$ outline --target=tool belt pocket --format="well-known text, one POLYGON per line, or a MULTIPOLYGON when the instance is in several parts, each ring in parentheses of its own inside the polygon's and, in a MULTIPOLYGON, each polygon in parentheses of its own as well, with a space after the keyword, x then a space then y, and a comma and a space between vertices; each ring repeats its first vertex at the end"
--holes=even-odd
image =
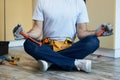
POLYGON ((61 41, 53 41, 52 46, 53 46, 53 50, 56 52, 67 48, 71 46, 73 44, 69 44, 61 41))
POLYGON ((66 38, 66 40, 64 41, 51 40, 50 38, 45 38, 42 42, 45 44, 47 44, 51 46, 52 46, 52 47, 55 52, 65 49, 69 47, 73 44, 73 42, 70 38, 66 38))

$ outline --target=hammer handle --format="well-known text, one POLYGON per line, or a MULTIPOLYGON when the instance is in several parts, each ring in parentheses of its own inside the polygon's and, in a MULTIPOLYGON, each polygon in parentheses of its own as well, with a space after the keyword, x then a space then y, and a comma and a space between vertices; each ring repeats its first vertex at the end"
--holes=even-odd
POLYGON ((27 39, 28 38, 29 39, 35 43, 41 46, 42 46, 42 42, 39 42, 29 36, 23 32, 22 31, 19 33, 27 39))
POLYGON ((101 36, 105 31, 105 28, 103 29, 95 35, 98 37, 101 36))

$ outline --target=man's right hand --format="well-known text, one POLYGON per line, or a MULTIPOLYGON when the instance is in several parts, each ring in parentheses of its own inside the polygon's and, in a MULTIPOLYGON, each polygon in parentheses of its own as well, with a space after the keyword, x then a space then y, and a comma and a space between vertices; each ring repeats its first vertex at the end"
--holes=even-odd
POLYGON ((15 38, 15 40, 20 40, 25 38, 20 34, 21 31, 25 33, 26 33, 21 26, 22 25, 17 24, 19 25, 15 26, 15 28, 13 30, 13 34, 15 38))

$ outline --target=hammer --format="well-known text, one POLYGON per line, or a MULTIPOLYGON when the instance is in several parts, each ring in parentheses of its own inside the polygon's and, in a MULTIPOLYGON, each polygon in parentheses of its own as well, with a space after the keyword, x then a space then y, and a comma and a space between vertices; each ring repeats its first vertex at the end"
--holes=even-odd
POLYGON ((28 35, 21 31, 20 30, 20 34, 26 38, 27 39, 29 39, 35 43, 41 46, 42 46, 42 42, 39 42, 28 35))

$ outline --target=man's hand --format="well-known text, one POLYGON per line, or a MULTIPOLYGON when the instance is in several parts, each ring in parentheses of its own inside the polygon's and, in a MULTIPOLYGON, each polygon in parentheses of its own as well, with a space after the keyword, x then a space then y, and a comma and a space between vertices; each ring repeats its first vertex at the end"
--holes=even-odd
POLYGON ((21 25, 18 24, 13 30, 13 34, 15 38, 15 40, 20 40, 25 38, 20 34, 21 31, 25 33, 26 33, 21 26, 21 25))
POLYGON ((95 31, 95 35, 99 37, 100 36, 109 36, 113 34, 113 29, 111 24, 103 24, 95 31))

